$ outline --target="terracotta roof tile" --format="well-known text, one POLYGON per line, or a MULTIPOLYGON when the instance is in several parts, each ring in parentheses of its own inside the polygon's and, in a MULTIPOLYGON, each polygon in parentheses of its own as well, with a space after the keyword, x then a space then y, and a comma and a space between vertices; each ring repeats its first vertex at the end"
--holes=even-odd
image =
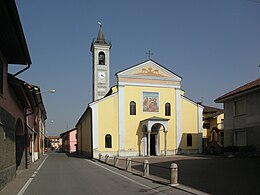
POLYGON ((224 99, 237 94, 247 91, 254 88, 260 87, 260 78, 257 79, 244 85, 240 87, 235 89, 235 90, 229 92, 220 97, 213 101, 217 102, 221 102, 224 99))

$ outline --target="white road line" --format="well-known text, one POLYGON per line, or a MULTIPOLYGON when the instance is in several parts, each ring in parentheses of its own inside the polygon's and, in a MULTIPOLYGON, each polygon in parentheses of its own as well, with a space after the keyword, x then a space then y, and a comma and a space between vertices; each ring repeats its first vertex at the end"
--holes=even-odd
POLYGON ((139 185, 155 192, 158 193, 162 194, 166 195, 168 195, 164 193, 154 189, 148 186, 138 182, 128 177, 116 172, 109 169, 90 160, 86 159, 86 161, 90 162, 95 165, 100 167, 117 175, 122 177, 130 181, 139 185))
POLYGON ((17 195, 23 195, 23 194, 27 188, 30 184, 33 179, 34 178, 29 178, 29 179, 23 187, 19 192, 17 195))
POLYGON ((39 171, 42 166, 47 158, 48 158, 48 154, 47 156, 36 170, 39 171))
POLYGON ((32 181, 33 179, 36 175, 36 174, 40 169, 48 157, 48 154, 47 156, 39 166, 32 176, 31 175, 31 179, 30 177, 29 179, 25 184, 21 190, 19 191, 17 195, 23 195, 26 190, 32 181))

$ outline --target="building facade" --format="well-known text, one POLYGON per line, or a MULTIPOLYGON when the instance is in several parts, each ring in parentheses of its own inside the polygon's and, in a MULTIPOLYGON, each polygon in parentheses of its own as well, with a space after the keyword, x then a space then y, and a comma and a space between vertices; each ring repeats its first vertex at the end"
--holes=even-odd
POLYGON ((204 108, 203 113, 203 152, 213 154, 222 153, 222 152, 224 145, 224 110, 222 109, 212 107, 203 105, 204 108))
POLYGON ((258 151, 260 150, 260 108, 260 78, 257 79, 238 88, 216 99, 215 102, 224 104, 225 123, 224 130, 224 147, 231 146, 236 146, 240 147, 247 146, 253 146, 257 147, 258 151))
POLYGON ((46 112, 42 100, 39 88, 24 81, 17 78, 18 75, 30 68, 31 61, 25 38, 23 32, 15 2, 12 0, 4 0, 0 2, 0 27, 1 31, 0 36, 0 152, 1 156, 0 161, 0 190, 16 176, 16 170, 26 168, 43 154, 44 127, 46 116, 46 112), (21 70, 13 74, 9 74, 8 71, 10 64, 13 66, 20 66, 21 70))
POLYGON ((67 153, 71 153, 76 152, 77 144, 77 129, 75 128, 73 129, 72 129, 61 134, 60 133, 60 137, 62 140, 62 151, 67 153))
POLYGON ((46 145, 49 147, 47 148, 51 148, 51 150, 60 150, 62 146, 62 140, 60 136, 48 136, 46 139, 47 144, 46 142, 46 145))

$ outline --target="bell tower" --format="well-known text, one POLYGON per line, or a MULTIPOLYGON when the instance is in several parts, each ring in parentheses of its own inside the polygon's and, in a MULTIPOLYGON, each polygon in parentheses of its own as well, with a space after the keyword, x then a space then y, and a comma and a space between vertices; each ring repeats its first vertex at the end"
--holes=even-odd
POLYGON ((102 27, 102 25, 99 21, 99 30, 97 38, 92 41, 90 51, 92 52, 93 72, 93 78, 92 82, 93 86, 92 92, 93 90, 93 101, 97 100, 105 96, 108 91, 109 91, 110 87, 110 50, 112 46, 111 42, 108 43, 105 39, 102 27))

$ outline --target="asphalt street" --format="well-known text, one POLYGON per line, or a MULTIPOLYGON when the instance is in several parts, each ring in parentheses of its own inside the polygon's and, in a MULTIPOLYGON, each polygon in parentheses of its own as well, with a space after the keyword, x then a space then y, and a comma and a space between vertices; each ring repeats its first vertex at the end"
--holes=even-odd
POLYGON ((54 195, 63 194, 96 194, 94 195, 103 194, 123 195, 144 194, 189 194, 189 193, 170 186, 164 185, 118 169, 92 160, 74 157, 69 156, 63 153, 50 152, 45 156, 37 162, 37 168, 35 165, 24 172, 19 174, 16 179, 0 192, 0 194, 8 194, 43 195, 50 194, 48 195, 56 194, 54 195))

